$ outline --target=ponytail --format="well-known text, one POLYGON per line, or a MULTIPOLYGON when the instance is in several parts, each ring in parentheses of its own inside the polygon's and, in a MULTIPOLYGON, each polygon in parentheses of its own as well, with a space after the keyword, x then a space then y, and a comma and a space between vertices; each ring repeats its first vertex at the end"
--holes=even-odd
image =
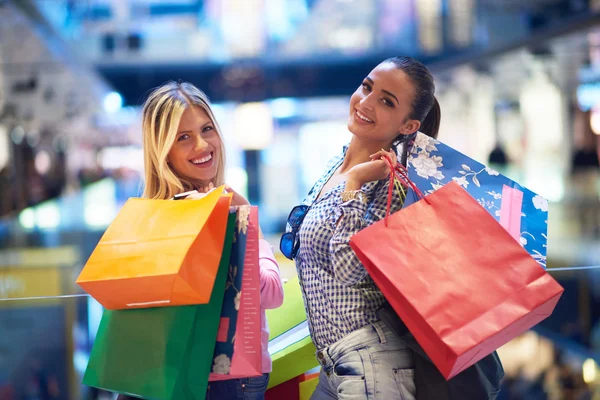
POLYGON ((409 77, 414 86, 415 93, 412 103, 412 111, 409 115, 410 119, 417 120, 421 122, 419 131, 435 139, 437 138, 438 134, 441 116, 440 106, 435 96, 435 88, 434 79, 431 73, 422 63, 411 57, 402 56, 388 59, 383 63, 392 63, 400 70, 409 77))
POLYGON ((419 131, 437 140, 440 123, 441 117, 441 111, 440 106, 438 101, 434 96, 434 103, 430 110, 424 119, 420 127, 419 131))

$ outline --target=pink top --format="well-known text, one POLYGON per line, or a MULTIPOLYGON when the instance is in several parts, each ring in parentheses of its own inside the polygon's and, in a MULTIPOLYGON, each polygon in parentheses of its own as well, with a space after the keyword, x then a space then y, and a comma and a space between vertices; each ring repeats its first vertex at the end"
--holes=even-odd
POLYGON ((262 338, 262 369, 263 373, 270 373, 272 370, 272 361, 268 350, 269 334, 269 330, 266 315, 266 309, 274 309, 280 307, 283 302, 283 289, 279 271, 279 266, 275 259, 272 248, 266 240, 260 238, 259 243, 260 288, 261 304, 261 314, 262 338))

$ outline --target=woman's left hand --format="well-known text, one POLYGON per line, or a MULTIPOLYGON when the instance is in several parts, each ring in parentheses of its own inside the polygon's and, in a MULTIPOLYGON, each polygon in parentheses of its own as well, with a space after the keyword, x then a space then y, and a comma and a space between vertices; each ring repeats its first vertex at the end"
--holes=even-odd
POLYGON ((391 161, 393 166, 396 162, 397 156, 392 150, 389 151, 381 150, 370 156, 371 160, 367 162, 359 164, 351 168, 348 172, 348 178, 346 182, 345 190, 360 190, 361 187, 368 182, 385 179, 389 177, 390 169, 387 163, 382 159, 386 157, 391 161))

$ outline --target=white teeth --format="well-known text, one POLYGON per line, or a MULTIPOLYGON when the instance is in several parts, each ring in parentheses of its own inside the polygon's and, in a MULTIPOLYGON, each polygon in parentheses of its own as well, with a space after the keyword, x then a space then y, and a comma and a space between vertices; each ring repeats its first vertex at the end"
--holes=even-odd
POLYGON ((365 116, 363 115, 358 111, 356 111, 357 116, 362 120, 366 122, 373 123, 373 121, 369 119, 365 116))
POLYGON ((200 159, 197 159, 191 160, 192 163, 197 165, 200 164, 210 161, 212 158, 212 154, 209 154, 209 155, 200 159))

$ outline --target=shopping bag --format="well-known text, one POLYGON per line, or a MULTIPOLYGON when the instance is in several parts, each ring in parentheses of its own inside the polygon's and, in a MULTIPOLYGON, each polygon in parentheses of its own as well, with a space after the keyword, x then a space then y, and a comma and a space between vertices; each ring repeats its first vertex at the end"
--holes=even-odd
MULTIPOLYGON (((541 196, 522 186, 505 176, 437 140, 419 132, 416 137, 407 161, 409 179, 424 193, 428 194, 453 181, 463 187, 484 208, 499 222, 508 229, 506 224, 510 223, 511 233, 541 266, 546 267, 548 210, 548 201, 541 196)), ((406 198, 405 208, 419 199, 411 195, 406 198)))
POLYGON ((292 378, 275 386, 271 386, 265 393, 265 400, 300 400, 300 392, 299 387, 303 374, 292 378))
POLYGON ((106 310, 101 321, 83 380, 83 384, 111 391, 147 399, 168 400, 204 399, 207 388, 223 299, 225 281, 228 273, 230 248, 232 243, 236 215, 231 213, 228 220, 224 246, 227 250, 223 252, 209 304, 112 311, 106 310))
MULTIPOLYGON (((399 316, 445 378, 451 378, 549 316, 564 290, 510 235, 485 209, 456 182, 450 182, 426 197, 420 194, 421 200, 362 230, 351 238, 350 245, 371 276, 399 316)), ((419 195, 420 190, 401 173, 399 177, 419 195)), ((392 184, 389 185, 388 210, 390 206, 392 184)))
POLYGON ((502 380, 504 376, 504 370, 498 355, 495 351, 472 365, 449 380, 444 378, 418 343, 389 303, 386 303, 376 312, 381 321, 406 343, 407 347, 411 350, 414 360, 414 369, 416 392, 416 400, 449 400, 480 399, 495 400, 500 390, 502 380))
POLYGON ((298 278, 295 277, 283 284, 284 296, 284 302, 281 307, 271 310, 267 310, 267 316, 270 329, 269 352, 272 358, 273 368, 269 382, 269 389, 304 373, 309 370, 319 365, 316 358, 316 349, 310 336, 302 295, 298 278))
POLYGON ((274 387, 272 387, 265 392, 265 400, 278 400, 282 399, 289 400, 309 400, 315 390, 318 383, 319 372, 309 373, 305 373, 281 383, 274 387))
POLYGON ((221 316, 214 355, 210 381, 258 376, 262 375, 261 322, 259 252, 258 207, 249 206, 240 206, 237 212, 236 227, 221 316))
POLYGON ((299 385, 299 391, 300 393, 299 400, 309 400, 314 392, 318 384, 319 376, 319 372, 315 373, 305 374, 301 377, 301 381, 299 385))
POLYGON ((221 257, 231 195, 216 189, 202 199, 190 201, 156 200, 133 198, 128 200, 104 234, 77 279, 77 283, 108 310, 198 304, 204 304, 209 301, 221 257))

